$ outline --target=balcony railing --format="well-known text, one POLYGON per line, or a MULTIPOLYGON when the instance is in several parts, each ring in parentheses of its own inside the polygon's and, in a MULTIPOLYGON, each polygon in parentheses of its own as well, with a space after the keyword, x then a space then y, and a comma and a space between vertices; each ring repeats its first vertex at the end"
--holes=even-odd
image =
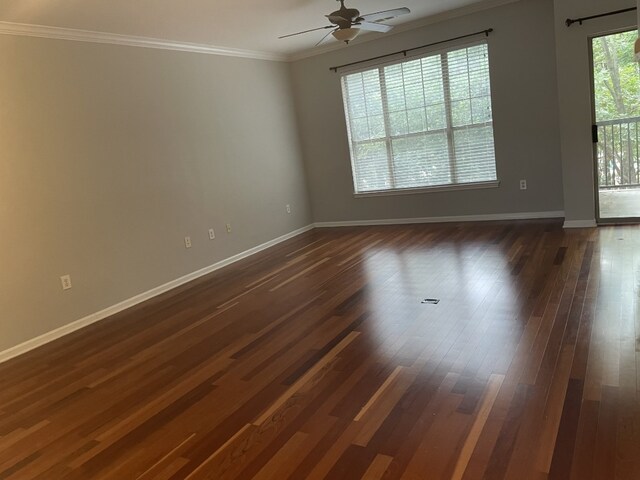
POLYGON ((597 151, 599 189, 610 189, 635 188, 640 187, 640 117, 626 119, 597 122, 598 136, 597 151))

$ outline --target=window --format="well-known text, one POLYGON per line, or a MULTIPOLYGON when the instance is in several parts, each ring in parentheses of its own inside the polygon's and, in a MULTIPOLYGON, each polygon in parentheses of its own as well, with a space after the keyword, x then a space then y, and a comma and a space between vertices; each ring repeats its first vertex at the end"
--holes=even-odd
POLYGON ((355 193, 399 191, 451 185, 482 186, 497 186, 487 43, 481 43, 382 66, 355 73, 347 73, 341 78, 350 145, 355 193))

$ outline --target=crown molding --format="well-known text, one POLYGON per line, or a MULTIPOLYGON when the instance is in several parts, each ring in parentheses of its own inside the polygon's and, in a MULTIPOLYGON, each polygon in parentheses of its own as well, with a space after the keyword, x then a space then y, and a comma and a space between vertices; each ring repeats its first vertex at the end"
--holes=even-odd
POLYGON ((212 45, 182 42, 146 37, 125 35, 67 28, 17 23, 0 21, 0 34, 46 38, 93 43, 109 44, 179 51, 213 55, 227 56, 274 61, 287 61, 287 56, 273 53, 222 47, 212 45))
MULTIPOLYGON (((514 3, 521 1, 519 0, 489 0, 483 2, 475 3, 462 7, 437 14, 432 15, 410 22, 396 26, 391 32, 383 34, 376 34, 373 32, 367 32, 356 38, 350 45, 356 45, 379 39, 402 33, 445 21, 514 3)), ((292 62, 346 48, 342 43, 336 43, 314 48, 289 55, 286 60, 292 62)))

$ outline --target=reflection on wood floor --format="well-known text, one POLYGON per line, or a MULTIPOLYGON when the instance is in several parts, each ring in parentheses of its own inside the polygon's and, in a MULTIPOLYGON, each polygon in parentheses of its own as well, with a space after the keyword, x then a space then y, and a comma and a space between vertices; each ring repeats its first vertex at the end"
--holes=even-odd
POLYGON ((640 259, 640 228, 634 226, 567 231, 557 221, 424 225, 315 230, 0 366, 0 479, 142 479, 146 480, 267 479, 631 479, 640 479, 640 408, 637 385, 640 259), (420 303, 427 297, 441 300, 437 305, 420 303))

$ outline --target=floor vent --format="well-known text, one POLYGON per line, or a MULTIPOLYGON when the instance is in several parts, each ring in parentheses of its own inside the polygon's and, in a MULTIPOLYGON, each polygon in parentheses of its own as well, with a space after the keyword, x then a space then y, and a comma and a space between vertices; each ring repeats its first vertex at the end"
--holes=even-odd
POLYGON ((431 298, 427 298, 421 301, 422 304, 432 304, 434 305, 439 303, 440 301, 439 299, 431 298))

